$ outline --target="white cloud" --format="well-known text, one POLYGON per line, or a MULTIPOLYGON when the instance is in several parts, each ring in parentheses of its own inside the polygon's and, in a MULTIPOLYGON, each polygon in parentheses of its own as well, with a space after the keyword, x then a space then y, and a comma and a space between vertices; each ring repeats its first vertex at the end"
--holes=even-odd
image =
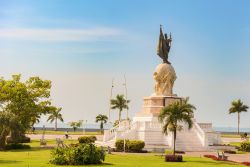
POLYGON ((20 28, 16 29, 0 29, 0 38, 5 39, 23 40, 38 41, 47 41, 56 42, 77 41, 106 41, 118 39, 117 37, 122 35, 120 34, 122 34, 120 30, 112 28, 103 28, 81 29, 29 29, 20 28))

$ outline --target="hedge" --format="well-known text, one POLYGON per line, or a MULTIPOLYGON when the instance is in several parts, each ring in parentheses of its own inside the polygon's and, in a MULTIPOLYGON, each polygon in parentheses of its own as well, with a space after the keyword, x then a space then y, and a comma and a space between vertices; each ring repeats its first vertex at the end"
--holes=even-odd
MULTIPOLYGON (((145 142, 140 140, 125 140, 125 150, 128 152, 142 152, 143 147, 144 149, 145 143, 145 142)), ((118 140, 115 142, 116 150, 117 151, 124 151, 124 140, 118 139, 120 140, 118 140)))
POLYGON ((182 162, 183 160, 183 159, 182 155, 165 155, 165 162, 182 162))
POLYGON ((243 151, 250 152, 250 142, 248 141, 246 142, 242 142, 240 145, 240 150, 243 151))
POLYGON ((79 143, 83 144, 86 143, 84 144, 93 143, 98 139, 94 136, 83 136, 78 138, 79 143))

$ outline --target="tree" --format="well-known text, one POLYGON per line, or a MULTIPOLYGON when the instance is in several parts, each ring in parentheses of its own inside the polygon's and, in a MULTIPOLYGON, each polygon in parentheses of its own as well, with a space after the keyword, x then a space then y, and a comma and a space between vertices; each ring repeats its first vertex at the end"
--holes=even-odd
POLYGON ((102 135, 103 133, 103 128, 105 123, 107 123, 108 117, 106 115, 98 114, 100 115, 96 116, 96 122, 100 122, 100 128, 102 135))
POLYGON ((76 122, 70 122, 69 124, 73 129, 75 133, 76 129, 82 126, 82 121, 78 121, 76 122))
POLYGON ((116 97, 116 99, 111 99, 110 104, 111 102, 111 109, 118 109, 119 111, 119 117, 118 119, 120 123, 121 117, 121 113, 123 109, 128 109, 128 104, 130 101, 131 100, 126 100, 124 97, 124 95, 119 95, 119 93, 116 97))
POLYGON ((47 80, 43 80, 38 77, 31 77, 27 80, 23 82, 21 80, 21 75, 13 75, 10 80, 5 80, 4 78, 0 78, 0 103, 1 105, 0 110, 1 114, 6 115, 13 115, 10 117, 5 117, 2 126, 6 128, 0 128, 0 134, 7 131, 3 129, 8 129, 11 137, 12 141, 16 143, 21 142, 25 138, 25 134, 26 130, 30 129, 31 127, 36 121, 40 116, 48 113, 52 111, 54 107, 51 105, 51 101, 49 100, 50 94, 51 85, 51 81, 47 80), (15 121, 11 120, 15 119, 15 121))
POLYGON ((243 102, 239 99, 237 100, 232 101, 231 106, 229 110, 229 114, 236 113, 238 114, 238 135, 240 132, 239 128, 240 124, 240 113, 243 112, 247 112, 248 108, 249 108, 248 106, 243 104, 243 102))
POLYGON ((185 98, 185 99, 178 101, 174 102, 166 107, 162 108, 162 109, 159 116, 159 120, 163 125, 163 133, 167 135, 168 133, 168 131, 173 132, 174 138, 174 143, 173 154, 175 157, 175 150, 177 131, 178 131, 182 130, 182 126, 178 124, 181 122, 187 123, 189 129, 191 129, 193 125, 193 119, 192 121, 193 116, 193 112, 196 108, 192 105, 188 103, 189 98, 185 98))
POLYGON ((48 121, 52 122, 51 123, 55 121, 55 131, 57 131, 57 122, 58 118, 62 123, 64 121, 62 117, 62 114, 59 112, 63 109, 61 108, 55 108, 55 110, 49 113, 51 114, 49 116, 47 120, 48 121))
POLYGON ((16 122, 16 116, 8 112, 2 112, 4 111, 0 112, 0 133, 1 131, 0 136, 0 150, 4 150, 5 149, 6 139, 6 138, 10 132, 10 131, 12 128, 16 128, 17 125, 21 125, 17 123, 19 122, 16 122))

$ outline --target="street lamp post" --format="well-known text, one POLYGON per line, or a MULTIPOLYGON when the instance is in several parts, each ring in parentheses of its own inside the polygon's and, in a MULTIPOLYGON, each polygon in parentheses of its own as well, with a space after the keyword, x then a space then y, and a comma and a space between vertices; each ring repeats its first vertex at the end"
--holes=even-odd
MULTIPOLYGON (((125 97, 126 103, 128 106, 127 99, 127 90, 126 77, 124 73, 124 84, 123 84, 125 88, 125 97)), ((127 121, 129 119, 128 114, 128 107, 126 110, 127 121)))
POLYGON ((80 120, 80 121, 82 124, 82 133, 85 134, 85 125, 87 122, 87 120, 80 120))
POLYGON ((109 103, 109 107, 108 118, 108 122, 111 122, 110 117, 111 106, 111 102, 113 91, 114 83, 114 79, 112 79, 112 83, 110 95, 109 103))
POLYGON ((83 131, 85 135, 86 133, 86 128, 87 120, 84 120, 83 131))

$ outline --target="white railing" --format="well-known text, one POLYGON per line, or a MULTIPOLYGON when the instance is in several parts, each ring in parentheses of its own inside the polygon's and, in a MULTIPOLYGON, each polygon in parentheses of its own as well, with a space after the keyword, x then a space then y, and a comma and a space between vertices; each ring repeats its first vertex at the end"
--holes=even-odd
POLYGON ((104 132, 103 141, 105 142, 110 140, 114 138, 117 131, 119 127, 119 125, 116 126, 108 130, 105 130, 104 132))
POLYGON ((211 132, 212 130, 212 123, 198 123, 198 124, 203 131, 207 132, 211 132))
POLYGON ((207 132, 207 137, 208 135, 207 139, 208 137, 208 145, 219 144, 221 144, 222 143, 221 138, 221 134, 218 132, 207 132))
POLYGON ((104 142, 109 141, 114 139, 115 140, 122 137, 123 136, 128 134, 131 130, 136 128, 139 125, 135 124, 138 122, 134 122, 132 123, 126 120, 121 122, 120 123, 120 124, 110 129, 105 131, 104 133, 103 140, 104 142))
POLYGON ((194 121, 194 125, 193 128, 201 142, 203 146, 203 147, 207 147, 208 146, 206 133, 200 128, 199 124, 194 121))

